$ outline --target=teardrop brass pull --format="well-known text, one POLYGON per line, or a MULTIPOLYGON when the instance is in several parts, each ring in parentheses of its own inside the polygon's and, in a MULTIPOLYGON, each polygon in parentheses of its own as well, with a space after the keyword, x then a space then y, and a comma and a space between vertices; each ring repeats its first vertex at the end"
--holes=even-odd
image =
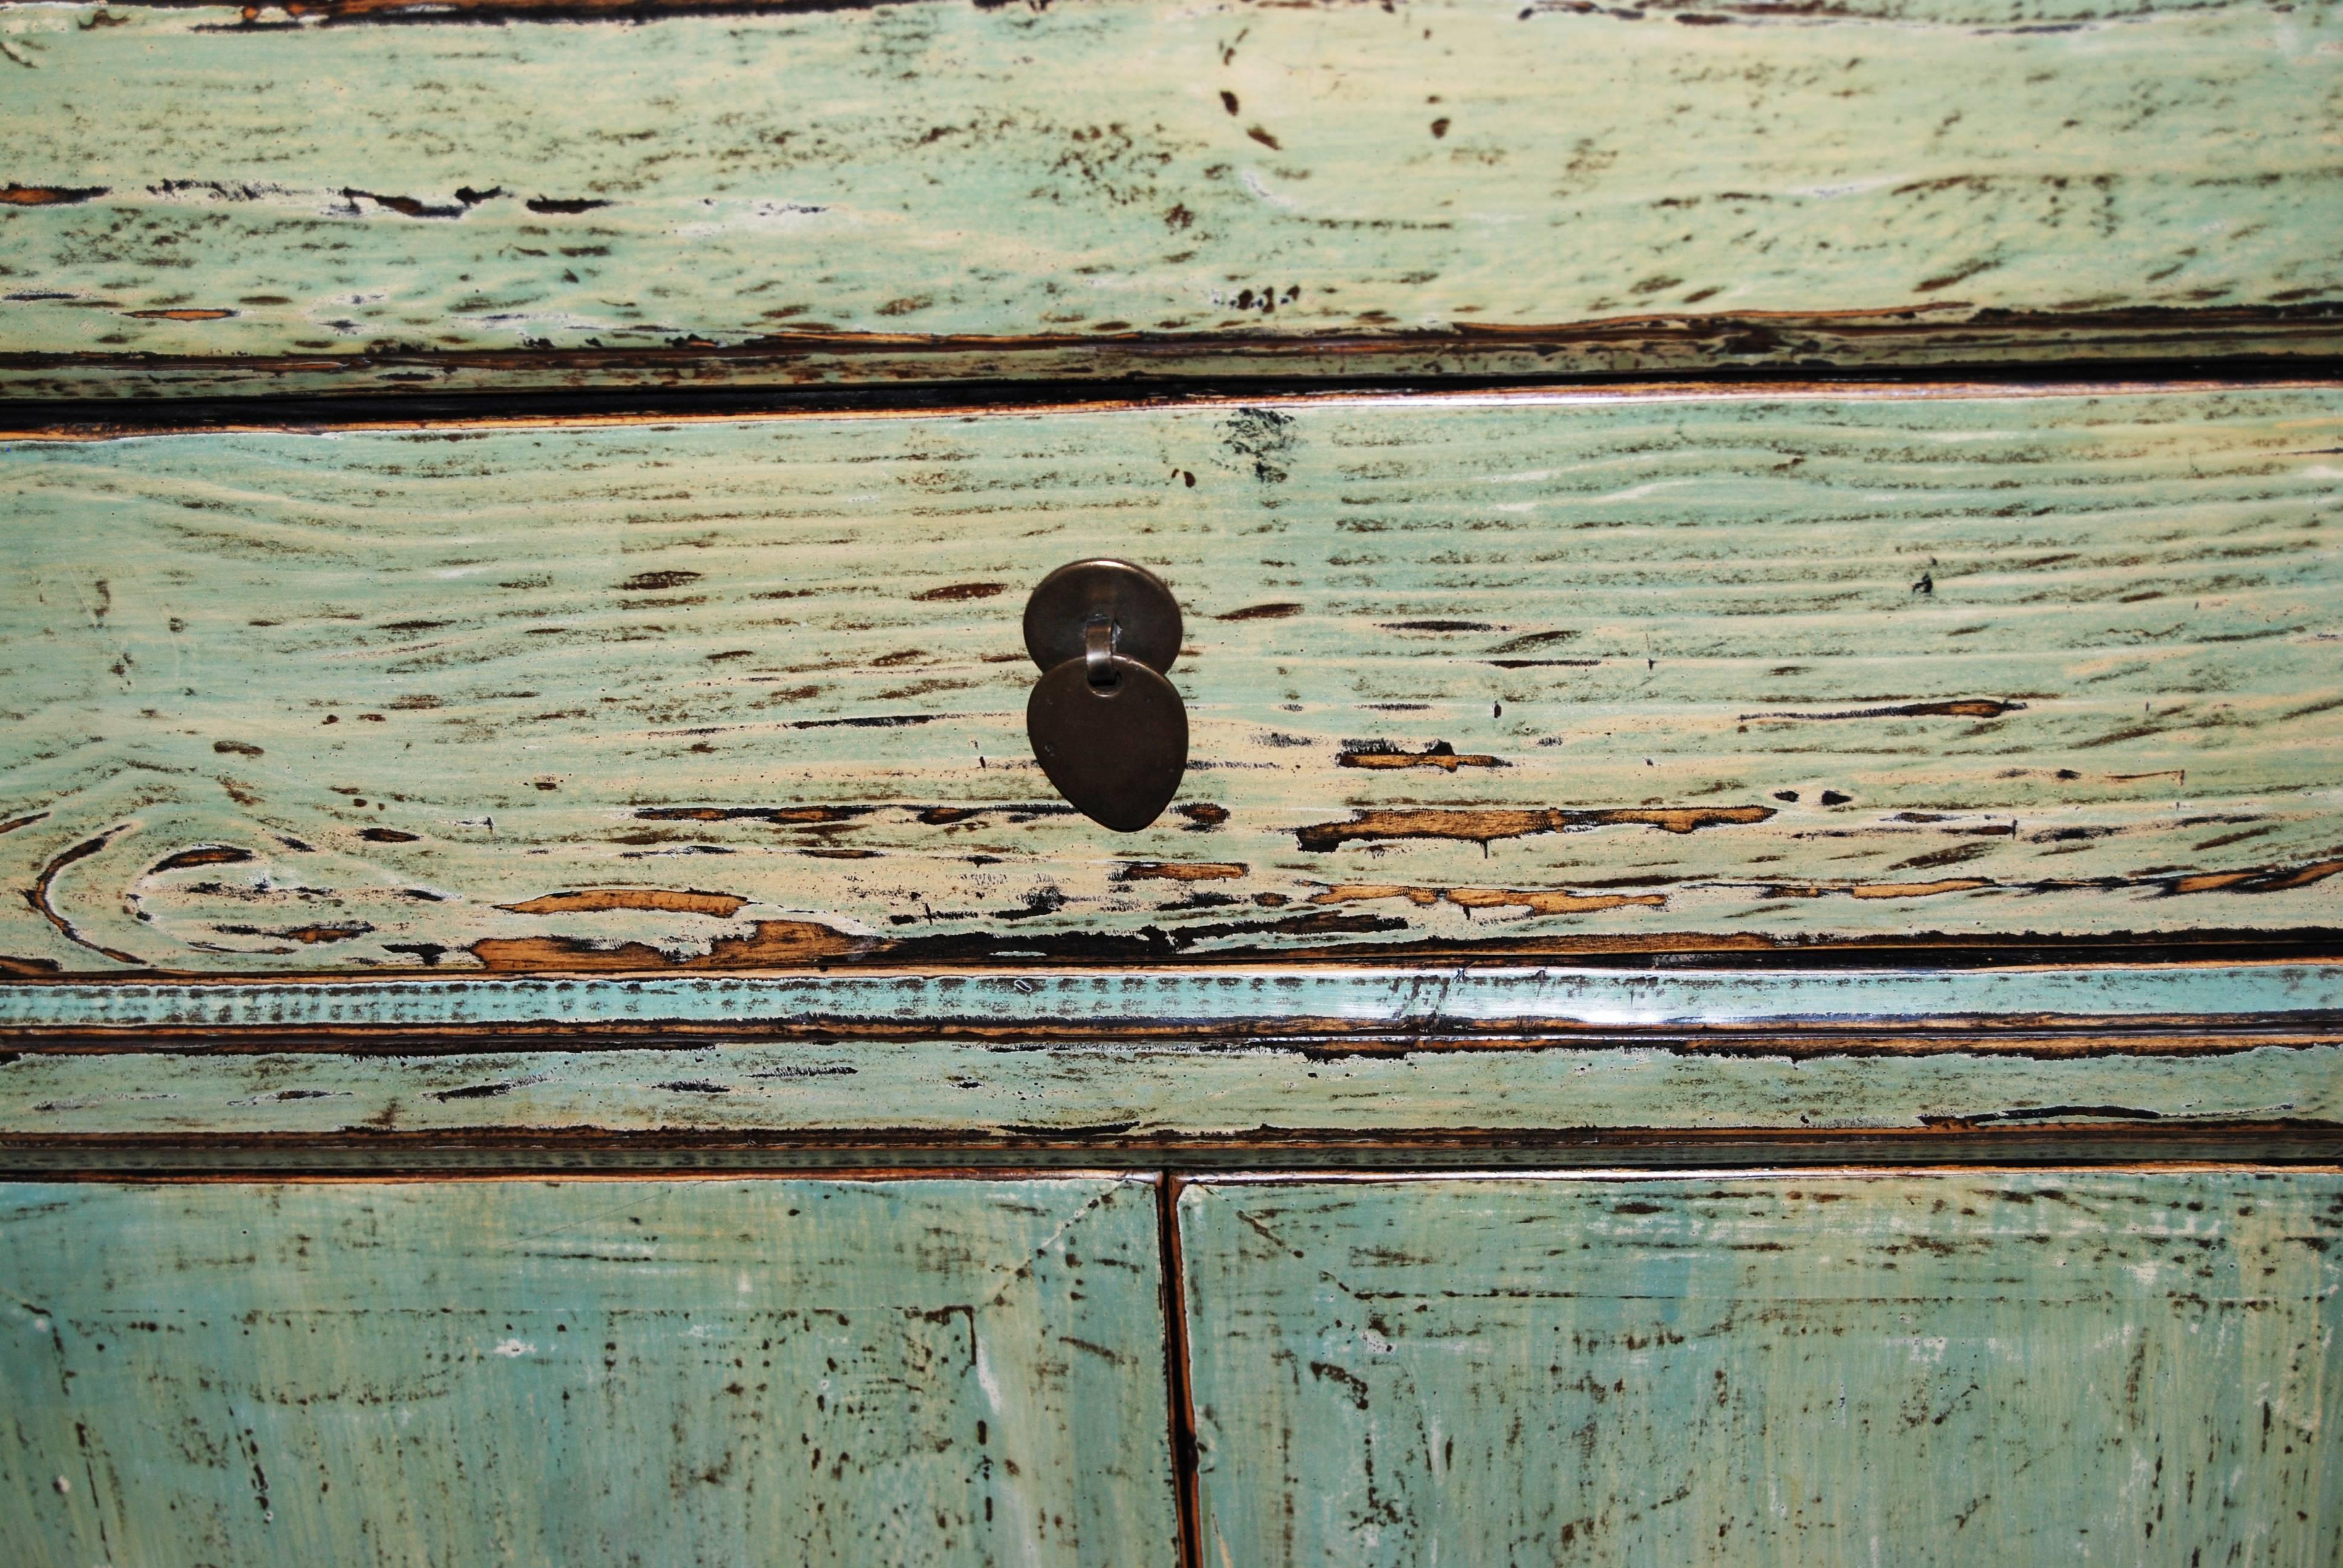
POLYGON ((1046 776, 1069 803, 1099 824, 1117 832, 1138 831, 1155 820, 1177 792, 1187 760, 1187 720, 1181 695, 1164 676, 1179 653, 1182 627, 1179 608, 1167 586, 1143 568, 1118 560, 1092 559, 1060 567, 1037 586, 1025 608, 1024 629, 1027 650, 1045 673, 1030 694, 1027 713, 1029 740, 1046 776))

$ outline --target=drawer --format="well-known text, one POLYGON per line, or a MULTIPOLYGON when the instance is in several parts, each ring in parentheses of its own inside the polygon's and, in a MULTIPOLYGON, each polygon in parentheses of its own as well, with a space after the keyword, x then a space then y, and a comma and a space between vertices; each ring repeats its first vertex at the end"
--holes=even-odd
POLYGON ((634 1562, 1177 1563, 1153 1184, 1131 1177, 975 1182, 934 1180, 0 1184, 1 1384, 11 1413, 0 1448, 0 1551, 10 1563, 634 1562))
POLYGON ((1214 1180, 1186 1185, 1178 1200, 1206 1560, 1250 1563, 1618 1563, 1835 1564, 2062 1561, 2326 1563, 2333 1554, 2343 1453, 2327 1436, 2343 1406, 2334 1365, 2343 1185, 2325 1174, 1971 1171, 1345 1182, 1214 1180))
POLYGON ((1874 0, 1821 8, 1757 3, 1614 6, 1434 0, 1397 8, 1101 0, 1078 5, 573 5, 533 0, 305 0, 291 5, 8 5, 0 15, 12 91, 0 122, 0 389, 22 398, 688 390, 918 383, 1481 376, 2315 358, 2337 354, 2343 193, 2327 132, 2338 116, 2335 7, 2154 0, 2116 10, 2069 0, 1874 0))
POLYGON ((2333 658, 2343 586, 2331 529, 2339 414, 2331 387, 1594 390, 970 411, 25 436, 0 450, 15 547, 0 572, 0 870, 25 897, 0 910, 0 1125, 21 1171, 524 1168, 548 1135, 611 1161, 1061 1162, 1666 1159, 1917 1158, 1971 1139, 2034 1158, 2084 1128, 2112 1158, 2186 1129, 2203 1158, 2319 1157, 2338 1119, 2333 658), (1190 764, 1172 808, 1145 831, 1109 833, 1058 799, 1027 745, 1021 607, 1051 567, 1107 552, 1160 568, 1183 605, 1190 764))
MULTIPOLYGON (((2343 403, 2325 386, 2036 393, 1971 387, 1753 394, 1654 390, 1068 408, 1031 414, 849 415, 15 439, 0 454, 13 547, 0 571, 0 871, 26 896, 0 910, 0 955, 25 980, 880 971, 977 966, 1384 962, 1443 959, 1714 968, 2328 958, 2343 881, 2331 789, 2343 568, 2333 529, 2343 403), (1065 805, 1032 759, 1020 612, 1054 566, 1105 553, 1159 569, 1183 605, 1190 763, 1172 806, 1146 831, 1111 834, 1065 805)), ((150 986, 116 1022, 181 1017, 150 986)))

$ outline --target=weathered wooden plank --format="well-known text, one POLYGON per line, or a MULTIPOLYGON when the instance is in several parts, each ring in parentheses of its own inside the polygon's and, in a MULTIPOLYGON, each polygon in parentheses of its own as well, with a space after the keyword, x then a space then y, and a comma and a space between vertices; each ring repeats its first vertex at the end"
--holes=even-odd
POLYGON ((2021 940, 2053 962, 2126 941, 2221 933, 2328 957, 2343 869, 2333 800, 2343 579, 2332 530, 2343 405, 2331 387, 2056 395, 1555 395, 405 431, 211 434, 0 447, 9 550, 0 565, 0 948, 18 974, 702 970, 1480 950, 1559 957, 1655 950, 1775 958, 1818 939, 1879 940, 1899 954, 2021 940), (1180 804, 1148 832, 1111 837, 1054 802, 1025 748, 1019 611, 1026 587, 1068 558, 1122 553, 1164 569, 1188 610, 1192 771, 1180 804))
POLYGON ((1014 1181, 495 1182, 0 1186, 0 1382, 8 1414, 0 1422, 0 1556, 25 1568, 107 1563, 1177 1563, 1152 1190, 1129 1178, 1014 1181))
MULTIPOLYGON (((1503 373, 2338 351, 2343 174, 2325 130, 2343 116, 2334 5, 1929 1, 1840 6, 1613 6, 1448 0, 1393 7, 1105 1, 1036 9, 938 4, 590 20, 564 4, 544 25, 350 25, 374 5, 321 0, 285 23, 220 7, 5 5, 0 20, 10 91, 0 114, 0 379, 16 396, 854 381, 966 377, 1503 373)), ((427 5, 403 21, 461 20, 469 7, 427 5)))
POLYGON ((1316 1149, 1402 1138, 1445 1137, 1455 1159, 1485 1143, 1525 1147, 1596 1131, 1972 1131, 2117 1126, 2171 1133, 2249 1123, 2334 1136, 2343 1130, 2343 1042, 2293 1046, 2075 1040, 1907 1055, 1859 1041, 1835 1050, 1736 1052, 1649 1045, 1482 1047, 1422 1043, 1398 1050, 1135 1043, 1102 1037, 1084 1042, 989 1046, 931 1040, 786 1044, 717 1041, 694 1049, 473 1050, 434 1055, 261 1051, 249 1054, 22 1052, 0 1064, 0 1155, 65 1141, 387 1140, 392 1134, 492 1141, 538 1134, 742 1138, 771 1150, 941 1146, 1140 1151, 1284 1145, 1316 1149))
POLYGON ((2343 1532, 2343 1386, 2332 1352, 2343 1304, 2343 1178, 2325 1172, 2076 1172, 1188 1185, 1179 1207, 1200 1460, 1203 1561, 1250 1564, 1644 1562, 1788 1565, 2088 1561, 2324 1565, 2343 1532))

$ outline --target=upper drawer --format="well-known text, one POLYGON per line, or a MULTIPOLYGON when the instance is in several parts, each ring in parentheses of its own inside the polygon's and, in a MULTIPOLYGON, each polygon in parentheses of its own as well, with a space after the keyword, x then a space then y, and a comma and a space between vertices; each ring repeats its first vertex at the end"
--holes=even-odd
POLYGON ((1546 373, 2337 352, 2343 287, 2343 182, 2331 130, 2343 117, 2335 6, 2147 0, 2112 16, 2088 0, 1870 0, 1846 6, 1433 0, 1403 7, 1101 1, 1044 9, 940 3, 779 10, 319 0, 284 8, 0 6, 9 88, 0 119, 0 390, 15 396, 752 384, 973 377, 1546 373))
POLYGON ((0 952, 19 975, 729 970, 933 962, 1642 953, 1757 963, 1857 952, 2328 951, 2343 862, 2335 791, 2343 578, 2335 534, 2343 394, 2326 387, 2075 394, 1542 394, 940 415, 209 433, 0 446, 0 952), (1174 808, 1143 833, 1109 834, 1060 803, 1028 750, 1020 608, 1051 568, 1105 553, 1155 566, 1184 603, 1191 766, 1174 808))

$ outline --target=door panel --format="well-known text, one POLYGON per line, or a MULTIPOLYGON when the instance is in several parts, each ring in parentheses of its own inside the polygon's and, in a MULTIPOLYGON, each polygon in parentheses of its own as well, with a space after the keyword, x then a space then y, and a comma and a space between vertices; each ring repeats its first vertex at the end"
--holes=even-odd
POLYGON ((0 1557, 15 1568, 215 1563, 1138 1563, 1171 1568, 1176 1556, 1153 1188, 1145 1181, 497 1181, 0 1186, 0 1557))
POLYGON ((1797 1565, 2099 1563, 2328 1564, 2343 1527, 2343 1377, 2336 1362, 2343 1184, 2335 1172, 1971 1172, 1195 1183, 1177 1205, 1200 1462, 1202 1560, 1233 1564, 1684 1563, 1797 1565))

